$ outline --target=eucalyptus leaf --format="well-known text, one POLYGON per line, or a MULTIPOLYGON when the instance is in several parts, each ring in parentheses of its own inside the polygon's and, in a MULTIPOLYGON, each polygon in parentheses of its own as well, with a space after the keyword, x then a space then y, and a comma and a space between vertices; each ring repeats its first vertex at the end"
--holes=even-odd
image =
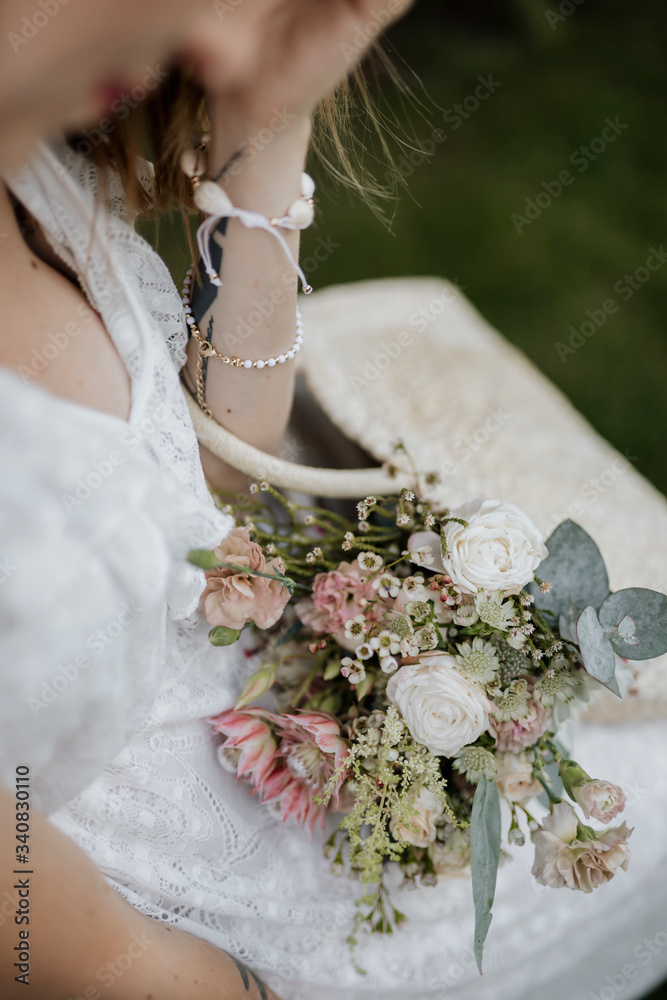
POLYGON ((589 604, 582 612, 577 621, 577 636, 585 670, 593 677, 601 683, 607 685, 614 679, 615 667, 615 655, 614 650, 600 622, 595 608, 589 604))
POLYGON ((617 633, 607 633, 618 655, 627 659, 638 661, 659 656, 667 651, 667 596, 653 590, 642 588, 629 588, 610 595, 600 607, 600 622, 604 628, 614 630, 623 625, 622 632, 627 635, 629 631, 625 618, 631 618, 635 629, 629 634, 636 642, 626 641, 617 633))
POLYGON ((479 972, 482 968, 483 947, 492 918, 491 910, 495 892, 501 840, 501 821, 498 791, 494 780, 482 778, 477 787, 473 803, 470 831, 472 884, 475 915, 474 952, 479 972))
MULTIPOLYGON (((563 790, 563 786, 559 770, 559 765, 554 761, 550 761, 544 766, 543 770, 546 774, 547 780, 553 794, 559 797, 563 790)), ((538 795, 538 800, 546 809, 550 809, 550 800, 545 790, 538 795)))
POLYGON ((560 615, 559 620, 559 631, 561 638, 577 644, 576 625, 576 617, 572 617, 565 615, 560 615))
POLYGON ((577 523, 567 520, 559 525, 545 543, 549 554, 536 570, 536 577, 551 584, 549 593, 543 594, 538 584, 531 582, 525 589, 535 596, 535 607, 550 611, 557 617, 562 615, 574 621, 587 604, 598 608, 609 594, 609 581, 603 558, 594 540, 577 523))

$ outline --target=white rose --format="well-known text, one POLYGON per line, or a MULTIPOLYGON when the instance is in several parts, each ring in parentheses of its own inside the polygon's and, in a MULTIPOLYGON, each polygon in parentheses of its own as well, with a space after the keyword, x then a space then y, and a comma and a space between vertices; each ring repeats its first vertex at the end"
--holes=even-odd
POLYGON ((448 550, 444 558, 444 568, 461 593, 474 594, 480 590, 501 592, 505 595, 518 593, 524 585, 533 580, 536 568, 548 554, 538 530, 522 510, 512 504, 476 497, 452 512, 452 516, 466 520, 467 528, 453 520, 443 526, 448 550))
POLYGON ((436 839, 436 828, 435 821, 444 813, 444 806, 440 798, 426 787, 422 787, 414 802, 414 810, 409 819, 409 827, 405 819, 402 824, 392 818, 390 822, 390 831, 397 840, 405 841, 417 847, 426 847, 436 839))
POLYGON ((420 657, 417 663, 403 665, 390 679, 387 686, 387 697, 400 711, 412 736, 434 755, 452 757, 464 746, 474 742, 488 726, 489 715, 493 708, 480 685, 466 678, 458 669, 455 658, 446 653, 432 653, 420 657))
POLYGON ((533 765, 525 753, 500 752, 496 756, 498 770, 496 778, 496 784, 500 793, 510 802, 521 802, 538 795, 543 791, 542 784, 532 777, 533 765))

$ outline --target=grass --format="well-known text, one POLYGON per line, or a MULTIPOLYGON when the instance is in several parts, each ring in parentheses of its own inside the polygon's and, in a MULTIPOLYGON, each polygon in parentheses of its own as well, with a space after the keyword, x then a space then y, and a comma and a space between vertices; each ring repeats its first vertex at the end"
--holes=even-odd
POLYGON ((418 142, 428 148, 435 126, 446 132, 430 157, 416 167, 399 154, 399 167, 409 175, 389 234, 358 201, 320 175, 317 225, 304 239, 304 257, 317 237, 331 234, 340 247, 316 270, 315 286, 381 276, 435 274, 458 280, 485 317, 534 361, 617 448, 632 455, 638 469, 667 492, 664 433, 667 422, 667 341, 663 333, 667 298, 667 266, 663 266, 635 290, 619 290, 618 282, 644 265, 650 250, 667 237, 667 137, 662 126, 664 94, 664 42, 667 35, 667 9, 643 1, 635 5, 589 0, 552 31, 545 16, 548 5, 533 1, 501 17, 495 4, 472 4, 473 14, 434 0, 424 0, 394 32, 393 42, 420 77, 436 108, 425 121, 413 112, 411 127, 418 142), (517 230, 511 216, 524 214, 526 203, 568 168, 574 180, 536 219, 517 230), (567 345, 571 327, 578 328, 611 297, 618 308, 577 351, 558 353, 558 343, 567 345), (442 120, 444 112, 474 93, 479 75, 502 84, 455 129, 455 119, 442 120), (575 151, 600 136, 608 117, 627 127, 590 162, 575 151))

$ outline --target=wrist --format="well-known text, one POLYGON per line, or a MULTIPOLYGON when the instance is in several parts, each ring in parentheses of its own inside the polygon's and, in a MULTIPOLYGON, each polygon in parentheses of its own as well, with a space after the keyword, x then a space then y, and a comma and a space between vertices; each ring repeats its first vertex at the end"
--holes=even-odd
POLYGON ((211 122, 211 136, 208 148, 208 175, 214 178, 225 165, 230 164, 218 182, 226 191, 234 205, 270 216, 282 215, 289 203, 300 195, 301 174, 305 167, 311 133, 311 119, 291 116, 284 110, 275 116, 266 127, 253 131, 219 113, 211 122), (230 135, 241 139, 233 145, 230 141, 230 135))

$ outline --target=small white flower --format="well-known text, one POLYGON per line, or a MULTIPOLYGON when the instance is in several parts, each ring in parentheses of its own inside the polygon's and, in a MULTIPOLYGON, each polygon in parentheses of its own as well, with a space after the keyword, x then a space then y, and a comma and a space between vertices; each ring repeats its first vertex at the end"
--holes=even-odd
POLYGON ((259 488, 261 491, 265 491, 269 490, 270 486, 268 482, 269 481, 263 480, 259 482, 259 488))
POLYGON ((484 777, 490 779, 494 778, 497 772, 497 764, 494 755, 489 751, 477 746, 464 746, 457 754, 453 761, 453 767, 466 778, 468 782, 476 784, 484 777))
POLYGON ((259 492, 259 487, 257 483, 251 483, 249 487, 249 491, 251 494, 255 494, 259 492))
POLYGON ((411 594, 415 591, 420 590, 424 582, 424 577, 420 575, 413 575, 415 576, 410 576, 403 580, 402 588, 406 594, 411 594))
POLYGON ((500 631, 507 631, 515 613, 513 602, 508 600, 502 602, 500 592, 487 594, 483 589, 476 594, 475 605, 480 618, 483 622, 500 631))
POLYGON ((377 649, 381 657, 385 655, 394 654, 399 652, 400 644, 400 637, 395 633, 388 630, 382 630, 371 642, 373 648, 377 649))
POLYGON ((433 604, 429 601, 413 600, 406 603, 405 608, 405 612, 414 620, 419 623, 428 619, 433 611, 433 604))
POLYGON ((358 529, 360 533, 366 533, 370 530, 370 526, 369 522, 365 520, 361 520, 358 524, 358 529))
POLYGON ((345 551, 351 550, 354 540, 354 536, 352 532, 348 531, 345 535, 341 547, 345 551))
POLYGON ((472 679, 478 681, 483 684, 487 684, 494 680, 497 670, 501 667, 496 655, 496 649, 494 645, 477 635, 470 644, 466 643, 458 645, 459 654, 455 658, 457 664, 462 671, 472 679))
POLYGON ((409 490, 404 490, 402 496, 403 494, 403 498, 407 501, 412 501, 415 499, 415 495, 413 491, 409 490))
POLYGON ((427 529, 433 528, 436 523, 436 518, 432 513, 428 513, 424 518, 424 524, 427 529))
POLYGON ((314 523, 315 519, 313 515, 309 514, 305 516, 304 521, 305 525, 310 525, 314 523))
POLYGON ((479 619, 479 615, 474 604, 468 603, 460 605, 453 617, 453 622, 462 627, 468 627, 476 623, 479 619))
POLYGON ((384 573, 374 579, 371 585, 373 589, 378 591, 379 596, 383 598, 395 598, 399 593, 401 586, 401 580, 389 573, 384 573))
POLYGON ((353 619, 348 619, 345 623, 345 637, 349 639, 362 638, 366 635, 366 621, 363 615, 356 615, 353 619))
POLYGON ((435 560, 435 556, 428 544, 410 549, 409 554, 410 561, 416 565, 428 567, 434 564, 435 560))
POLYGON ((419 644, 415 635, 408 635, 403 638, 400 643, 400 651, 403 656, 410 657, 414 657, 418 655, 419 651, 419 644))
POLYGON ((432 625, 428 625, 419 629, 415 632, 415 636, 418 642, 420 650, 431 650, 437 648, 439 639, 438 631, 432 625))
POLYGON ((316 562, 322 560, 323 556, 321 548, 316 547, 306 554, 306 561, 311 564, 316 562))
POLYGON ((551 589, 551 583, 547 581, 543 581, 540 585, 540 591, 544 594, 549 593, 551 589))
POLYGON ((364 664, 359 660, 348 657, 344 657, 341 661, 341 674, 349 681, 351 685, 357 685, 365 678, 366 674, 364 664))
POLYGON ((523 607, 527 607, 531 606, 534 602, 534 596, 523 592, 520 598, 520 602, 523 607))
POLYGON ((383 560, 380 555, 369 551, 363 551, 357 557, 357 561, 360 567, 367 572, 374 572, 380 570, 383 565, 383 560))
POLYGON ((493 700, 494 707, 493 714, 494 718, 502 722, 517 721, 527 718, 529 714, 528 701, 529 695, 527 682, 523 678, 513 680, 505 689, 490 689, 489 693, 493 700))
POLYGON ((525 836, 518 826, 513 826, 508 832, 507 838, 510 845, 520 846, 524 846, 525 842, 525 836))
POLYGON ((374 651, 368 643, 364 643, 356 647, 355 652, 356 657, 361 660, 365 660, 369 659, 374 655, 374 651))
POLYGON ((388 655, 381 658, 380 664, 382 671, 386 674, 394 673, 398 668, 399 664, 395 657, 390 655, 388 655))
POLYGON ((410 517, 406 514, 399 514, 396 520, 396 525, 400 527, 407 526, 410 522, 410 517))

